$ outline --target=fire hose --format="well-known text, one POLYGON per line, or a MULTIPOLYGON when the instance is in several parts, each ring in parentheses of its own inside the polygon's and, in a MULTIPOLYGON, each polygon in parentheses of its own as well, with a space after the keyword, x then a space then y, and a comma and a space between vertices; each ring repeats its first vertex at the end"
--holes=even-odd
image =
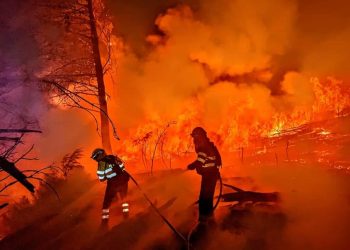
MULTIPOLYGON (((192 234, 194 230, 198 225, 200 223, 196 223, 195 225, 190 231, 187 237, 187 238, 176 229, 169 221, 158 209, 153 203, 143 190, 136 180, 135 180, 131 174, 124 170, 126 173, 135 184, 136 186, 143 195, 146 200, 150 205, 153 209, 161 218, 172 231, 186 244, 188 250, 190 250, 191 246, 190 242, 192 234)), ((219 193, 219 194, 216 201, 214 206, 213 207, 213 211, 217 208, 223 195, 222 193, 223 189, 223 186, 228 187, 236 191, 237 192, 247 192, 239 188, 229 184, 223 183, 220 173, 219 172, 218 178, 220 186, 219 193)), ((194 204, 195 204, 199 203, 198 202, 197 200, 194 204)))
POLYGON ((216 203, 213 208, 214 211, 217 207, 220 201, 222 194, 223 185, 226 185, 224 184, 223 184, 222 179, 220 173, 219 174, 218 178, 219 180, 220 186, 219 195, 217 199, 216 203))
POLYGON ((129 176, 131 180, 135 183, 136 186, 143 195, 147 201, 151 206, 154 210, 161 218, 174 233, 182 240, 187 244, 188 244, 188 242, 186 238, 172 225, 169 221, 158 209, 149 198, 145 193, 138 183, 133 177, 131 174, 124 170, 129 176))
MULTIPOLYGON (((166 224, 180 239, 186 243, 187 247, 187 249, 191 249, 190 240, 193 231, 198 224, 198 223, 193 227, 189 233, 187 238, 176 229, 169 221, 158 209, 146 194, 138 183, 135 179, 131 174, 124 170, 128 175, 133 182, 153 209, 161 218, 166 224)), ((220 185, 219 195, 213 209, 214 210, 216 209, 221 199, 223 186, 231 186, 227 184, 223 184, 221 176, 220 177, 220 173, 218 177, 220 185)))

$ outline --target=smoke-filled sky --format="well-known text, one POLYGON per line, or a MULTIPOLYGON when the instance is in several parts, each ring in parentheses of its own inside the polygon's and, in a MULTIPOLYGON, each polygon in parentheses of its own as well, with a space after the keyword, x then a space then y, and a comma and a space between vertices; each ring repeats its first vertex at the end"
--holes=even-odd
POLYGON ((32 143, 35 144, 34 152, 31 156, 40 158, 41 162, 24 162, 32 168, 36 168, 46 163, 50 164, 54 161, 58 160, 64 155, 79 147, 83 147, 88 144, 87 140, 95 135, 94 121, 86 118, 84 113, 74 110, 62 110, 54 108, 50 106, 46 95, 40 89, 36 74, 47 66, 41 61, 40 52, 40 45, 36 39, 36 35, 40 31, 41 25, 36 16, 34 1, 10 0, 12 1, 0 1, 0 114, 2 118, 0 122, 0 128, 17 128, 40 129, 44 133, 34 138, 25 135, 23 147, 19 147, 18 151, 24 150, 28 150, 32 143))
POLYGON ((253 118, 252 123, 271 118, 276 112, 293 111, 299 106, 311 108, 316 95, 309 77, 335 77, 347 83, 349 76, 349 68, 346 62, 349 57, 348 43, 350 40, 349 17, 346 11, 348 3, 342 0, 330 1, 298 1, 288 0, 258 1, 234 1, 221 0, 217 1, 148 1, 108 2, 114 17, 115 33, 124 40, 124 51, 119 57, 117 93, 117 114, 122 127, 140 123, 140 117, 155 117, 159 116, 163 119, 172 119, 182 112, 183 104, 194 99, 201 118, 200 123, 214 130, 218 129, 218 123, 222 124, 228 115, 239 116, 233 110, 238 107, 245 113, 251 113, 262 117, 253 118))
POLYGON ((349 69, 345 60, 348 56, 349 26, 350 18, 348 14, 349 4, 347 0, 324 1, 310 0, 306 1, 296 0, 274 1, 228 1, 224 0, 214 1, 182 0, 153 1, 130 0, 132 1, 108 1, 115 17, 116 33, 122 35, 137 53, 141 54, 145 52, 145 37, 156 30, 154 19, 168 8, 180 4, 186 4, 193 9, 197 19, 206 23, 214 23, 220 26, 225 24, 223 20, 232 17, 232 23, 239 22, 242 18, 246 20, 254 15, 256 20, 261 21, 266 24, 265 28, 271 28, 270 24, 278 25, 282 28, 275 30, 271 29, 272 39, 277 39, 283 34, 287 35, 286 50, 276 56, 276 62, 281 67, 296 69, 302 66, 301 61, 306 60, 305 67, 310 70, 313 66, 315 71, 319 69, 336 74, 345 74, 349 69), (320 60, 333 62, 324 62, 320 65, 320 60), (242 17, 235 15, 236 10, 242 17), (316 62, 319 64, 308 65, 316 62))

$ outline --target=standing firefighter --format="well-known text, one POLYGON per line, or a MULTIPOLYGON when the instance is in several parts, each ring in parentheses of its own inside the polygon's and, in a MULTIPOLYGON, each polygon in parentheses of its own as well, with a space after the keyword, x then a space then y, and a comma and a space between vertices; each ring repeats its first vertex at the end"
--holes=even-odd
POLYGON ((125 169, 124 165, 121 159, 116 156, 112 155, 107 155, 103 149, 97 148, 92 153, 91 158, 98 162, 97 174, 100 182, 107 181, 107 185, 104 198, 102 212, 102 223, 107 223, 109 218, 109 208, 114 198, 118 198, 117 194, 119 193, 122 203, 122 207, 121 207, 124 218, 127 218, 129 213, 129 204, 125 200, 127 195, 128 187, 129 176, 125 169))
POLYGON ((197 127, 192 131, 191 135, 193 138, 196 154, 197 152, 197 159, 193 163, 189 164, 187 168, 190 170, 196 169, 197 173, 202 176, 201 184, 201 188, 199 198, 199 222, 205 222, 213 217, 213 200, 215 189, 216 183, 220 175, 219 170, 222 164, 220 155, 215 145, 209 139, 205 130, 201 127, 197 127))

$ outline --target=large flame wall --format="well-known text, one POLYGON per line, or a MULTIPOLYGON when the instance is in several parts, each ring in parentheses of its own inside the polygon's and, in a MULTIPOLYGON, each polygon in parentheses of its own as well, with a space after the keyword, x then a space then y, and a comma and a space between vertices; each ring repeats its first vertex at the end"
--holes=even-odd
MULTIPOLYGON (((327 30, 321 39, 319 35, 322 29, 307 32, 305 26, 313 26, 314 11, 323 12, 326 5, 318 6, 319 10, 312 10, 311 6, 295 1, 276 0, 272 1, 223 1, 181 4, 163 11, 155 20, 156 31, 144 37, 148 47, 148 51, 141 55, 128 36, 133 30, 140 30, 141 24, 130 23, 130 32, 122 39, 116 39, 118 53, 115 57, 118 63, 114 78, 118 79, 113 87, 114 95, 110 101, 112 112, 124 136, 123 149, 127 153, 140 152, 136 145, 148 140, 149 146, 153 148, 163 130, 167 130, 165 143, 169 152, 185 152, 190 146, 189 133, 194 126, 200 125, 206 128, 213 139, 226 151, 233 151, 240 147, 245 147, 258 138, 274 136, 284 130, 310 122, 344 115, 349 104, 348 86, 347 84, 348 74, 341 64, 337 70, 333 70, 346 56, 339 38, 347 39, 349 34, 339 21, 335 30, 336 35, 327 30), (323 44, 328 41, 329 46, 326 51, 323 44), (337 54, 340 49, 343 53, 337 54)), ((319 16, 320 26, 324 21, 319 16)), ((143 17, 134 15, 135 20, 143 17)))

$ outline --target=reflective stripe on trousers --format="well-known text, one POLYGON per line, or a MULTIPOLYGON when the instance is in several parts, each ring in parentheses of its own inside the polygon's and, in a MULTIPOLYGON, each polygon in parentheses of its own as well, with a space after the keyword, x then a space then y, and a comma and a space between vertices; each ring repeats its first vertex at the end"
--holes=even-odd
POLYGON ((127 202, 123 202, 125 203, 122 203, 122 212, 124 213, 128 213, 129 211, 129 204, 127 202))
POLYGON ((102 209, 102 219, 104 220, 109 219, 109 209, 102 209))

